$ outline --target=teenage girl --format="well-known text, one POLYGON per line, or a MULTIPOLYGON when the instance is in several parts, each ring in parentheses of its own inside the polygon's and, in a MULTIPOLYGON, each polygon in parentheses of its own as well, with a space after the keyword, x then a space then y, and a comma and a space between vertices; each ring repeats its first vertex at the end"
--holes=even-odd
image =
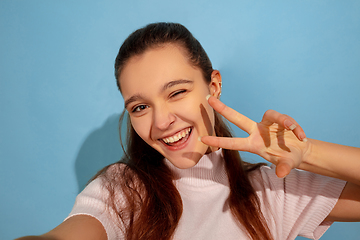
POLYGON ((53 230, 38 237, 25 237, 20 239, 97 239, 187 239, 294 239, 298 235, 318 239, 334 221, 360 221, 360 149, 309 139, 296 121, 290 117, 271 110, 266 112, 261 122, 257 123, 220 102, 222 80, 220 72, 214 69, 206 53, 200 44, 183 25, 171 23, 156 23, 137 30, 128 37, 121 47, 115 62, 115 73, 117 84, 125 103, 123 115, 128 117, 128 131, 125 156, 121 161, 104 168, 78 196, 73 209, 68 218, 53 230), (256 153, 272 164, 271 168, 262 164, 252 164, 241 161, 238 150, 256 153), (249 134, 248 138, 234 138, 222 117, 224 117, 249 134))

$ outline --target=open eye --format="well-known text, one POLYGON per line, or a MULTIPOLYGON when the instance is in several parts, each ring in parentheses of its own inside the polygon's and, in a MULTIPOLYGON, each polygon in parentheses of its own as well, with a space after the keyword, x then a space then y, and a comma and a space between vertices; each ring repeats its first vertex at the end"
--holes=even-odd
POLYGON ((146 109, 147 108, 149 107, 146 105, 137 105, 139 106, 135 106, 132 110, 133 113, 138 112, 140 112, 146 109))
POLYGON ((176 91, 169 96, 172 98, 182 94, 186 92, 186 90, 184 89, 182 90, 180 90, 176 91))

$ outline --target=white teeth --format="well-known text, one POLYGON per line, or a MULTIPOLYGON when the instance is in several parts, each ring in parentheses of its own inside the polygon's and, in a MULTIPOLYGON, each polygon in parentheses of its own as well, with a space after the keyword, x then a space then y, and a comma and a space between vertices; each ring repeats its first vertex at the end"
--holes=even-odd
POLYGON ((177 141, 178 141, 184 137, 190 132, 191 128, 188 128, 184 130, 171 137, 161 139, 166 143, 173 143, 177 141))

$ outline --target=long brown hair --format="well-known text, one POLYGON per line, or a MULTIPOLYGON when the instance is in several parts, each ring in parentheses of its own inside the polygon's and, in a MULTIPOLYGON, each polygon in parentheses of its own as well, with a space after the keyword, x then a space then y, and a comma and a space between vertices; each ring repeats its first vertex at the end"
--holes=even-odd
MULTIPOLYGON (((172 239, 182 213, 182 203, 180 195, 173 183, 174 176, 163 160, 163 156, 141 139, 134 130, 128 117, 127 137, 125 155, 121 161, 112 166, 104 168, 96 177, 100 176, 105 179, 105 185, 110 194, 108 203, 116 211, 120 221, 120 225, 124 228, 125 239, 172 239), (121 192, 125 207, 119 207, 116 203, 116 192, 121 192)), ((115 75, 120 92, 120 80, 121 70, 131 57, 142 54, 149 49, 158 47, 170 43, 177 44, 185 49, 188 55, 189 61, 192 65, 201 69, 205 82, 211 82, 212 65, 206 53, 201 45, 185 27, 180 24, 172 23, 154 23, 133 32, 123 43, 116 58, 115 65, 115 75)), ((242 161, 237 151, 222 149, 225 162, 225 166, 229 181, 230 191, 228 202, 232 213, 238 222, 243 225, 252 239, 273 239, 260 208, 260 202, 250 182, 248 174, 253 170, 258 168, 262 164, 251 164, 242 161)), ((230 129, 219 114, 215 113, 215 132, 218 137, 232 137, 230 129)), ((120 118, 120 131, 122 121, 126 114, 125 109, 120 118)))

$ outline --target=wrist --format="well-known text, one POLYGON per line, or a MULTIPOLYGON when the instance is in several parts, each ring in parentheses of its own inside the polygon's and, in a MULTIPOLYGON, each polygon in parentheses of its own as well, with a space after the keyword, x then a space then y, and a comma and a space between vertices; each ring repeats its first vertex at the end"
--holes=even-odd
POLYGON ((307 138, 307 141, 303 143, 304 145, 301 163, 300 162, 299 169, 308 170, 308 166, 313 165, 314 165, 314 161, 315 149, 317 147, 313 146, 316 145, 314 140, 312 139, 307 138))

